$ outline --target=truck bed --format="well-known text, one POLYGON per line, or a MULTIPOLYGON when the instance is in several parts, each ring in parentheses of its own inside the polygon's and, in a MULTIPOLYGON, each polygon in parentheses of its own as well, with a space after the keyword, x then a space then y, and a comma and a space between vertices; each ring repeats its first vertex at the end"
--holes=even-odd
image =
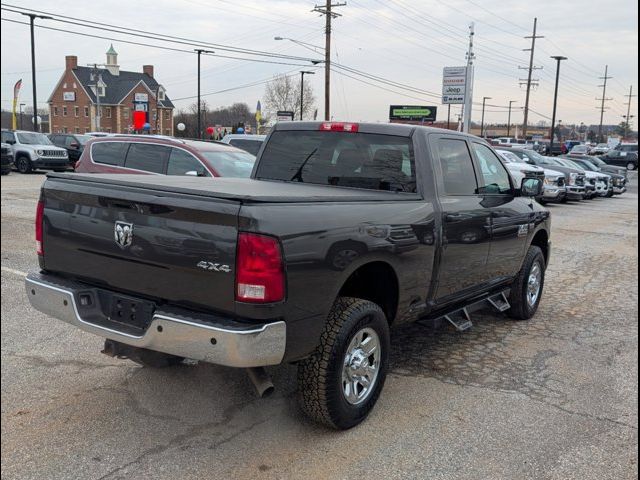
POLYGON ((176 193, 236 201, 243 203, 287 203, 320 202, 387 201, 391 200, 408 201, 419 199, 417 194, 370 190, 346 187, 330 186, 237 178, 217 178, 181 176, 111 174, 50 173, 47 177, 60 182, 76 183, 76 182, 112 185, 114 189, 131 188, 140 188, 154 191, 176 193))

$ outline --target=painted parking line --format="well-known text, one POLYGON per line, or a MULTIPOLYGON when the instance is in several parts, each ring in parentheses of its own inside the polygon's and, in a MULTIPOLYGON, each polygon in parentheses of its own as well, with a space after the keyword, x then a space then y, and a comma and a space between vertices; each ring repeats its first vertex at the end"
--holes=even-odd
POLYGON ((27 275, 28 274, 19 270, 13 269, 8 267, 2 266, 1 269, 4 272, 10 273, 21 277, 26 277, 27 275))

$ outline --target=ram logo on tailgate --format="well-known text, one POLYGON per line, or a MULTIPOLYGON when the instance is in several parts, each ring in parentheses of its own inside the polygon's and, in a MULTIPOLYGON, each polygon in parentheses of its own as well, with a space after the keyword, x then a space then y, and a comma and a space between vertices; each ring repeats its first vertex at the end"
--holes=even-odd
POLYGON ((115 240, 118 246, 124 249, 128 247, 132 244, 133 236, 133 224, 120 221, 116 221, 114 227, 114 234, 115 240))

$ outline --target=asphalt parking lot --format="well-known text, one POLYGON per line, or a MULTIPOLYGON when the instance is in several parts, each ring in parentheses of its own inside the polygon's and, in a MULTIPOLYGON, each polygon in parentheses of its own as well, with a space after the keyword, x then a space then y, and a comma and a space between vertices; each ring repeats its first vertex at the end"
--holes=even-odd
POLYGON ((14 173, 1 179, 2 316, 1 321, 2 397, 2 479, 256 478, 575 479, 637 479, 638 467, 638 282, 638 180, 634 175, 629 192, 621 197, 550 206, 553 214, 553 254, 542 304, 537 316, 529 322, 514 322, 493 314, 475 315, 475 328, 462 334, 446 329, 434 331, 416 324, 393 331, 391 372, 377 407, 365 423, 347 432, 335 432, 313 425, 303 417, 296 404, 295 366, 271 368, 277 390, 271 398, 258 400, 244 372, 206 364, 192 364, 156 371, 100 354, 102 340, 32 310, 24 294, 23 273, 37 267, 32 222, 42 174, 22 175, 14 173))

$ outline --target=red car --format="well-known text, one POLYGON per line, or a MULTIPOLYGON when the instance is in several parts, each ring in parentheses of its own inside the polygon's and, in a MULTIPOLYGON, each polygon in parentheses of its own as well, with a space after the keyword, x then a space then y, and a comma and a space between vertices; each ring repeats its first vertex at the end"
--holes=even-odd
POLYGON ((188 175, 208 177, 249 177, 253 168, 255 157, 244 150, 220 143, 185 140, 168 137, 133 135, 117 135, 92 139, 87 143, 81 156, 75 166, 75 171, 82 173, 113 173, 175 175, 188 175))

